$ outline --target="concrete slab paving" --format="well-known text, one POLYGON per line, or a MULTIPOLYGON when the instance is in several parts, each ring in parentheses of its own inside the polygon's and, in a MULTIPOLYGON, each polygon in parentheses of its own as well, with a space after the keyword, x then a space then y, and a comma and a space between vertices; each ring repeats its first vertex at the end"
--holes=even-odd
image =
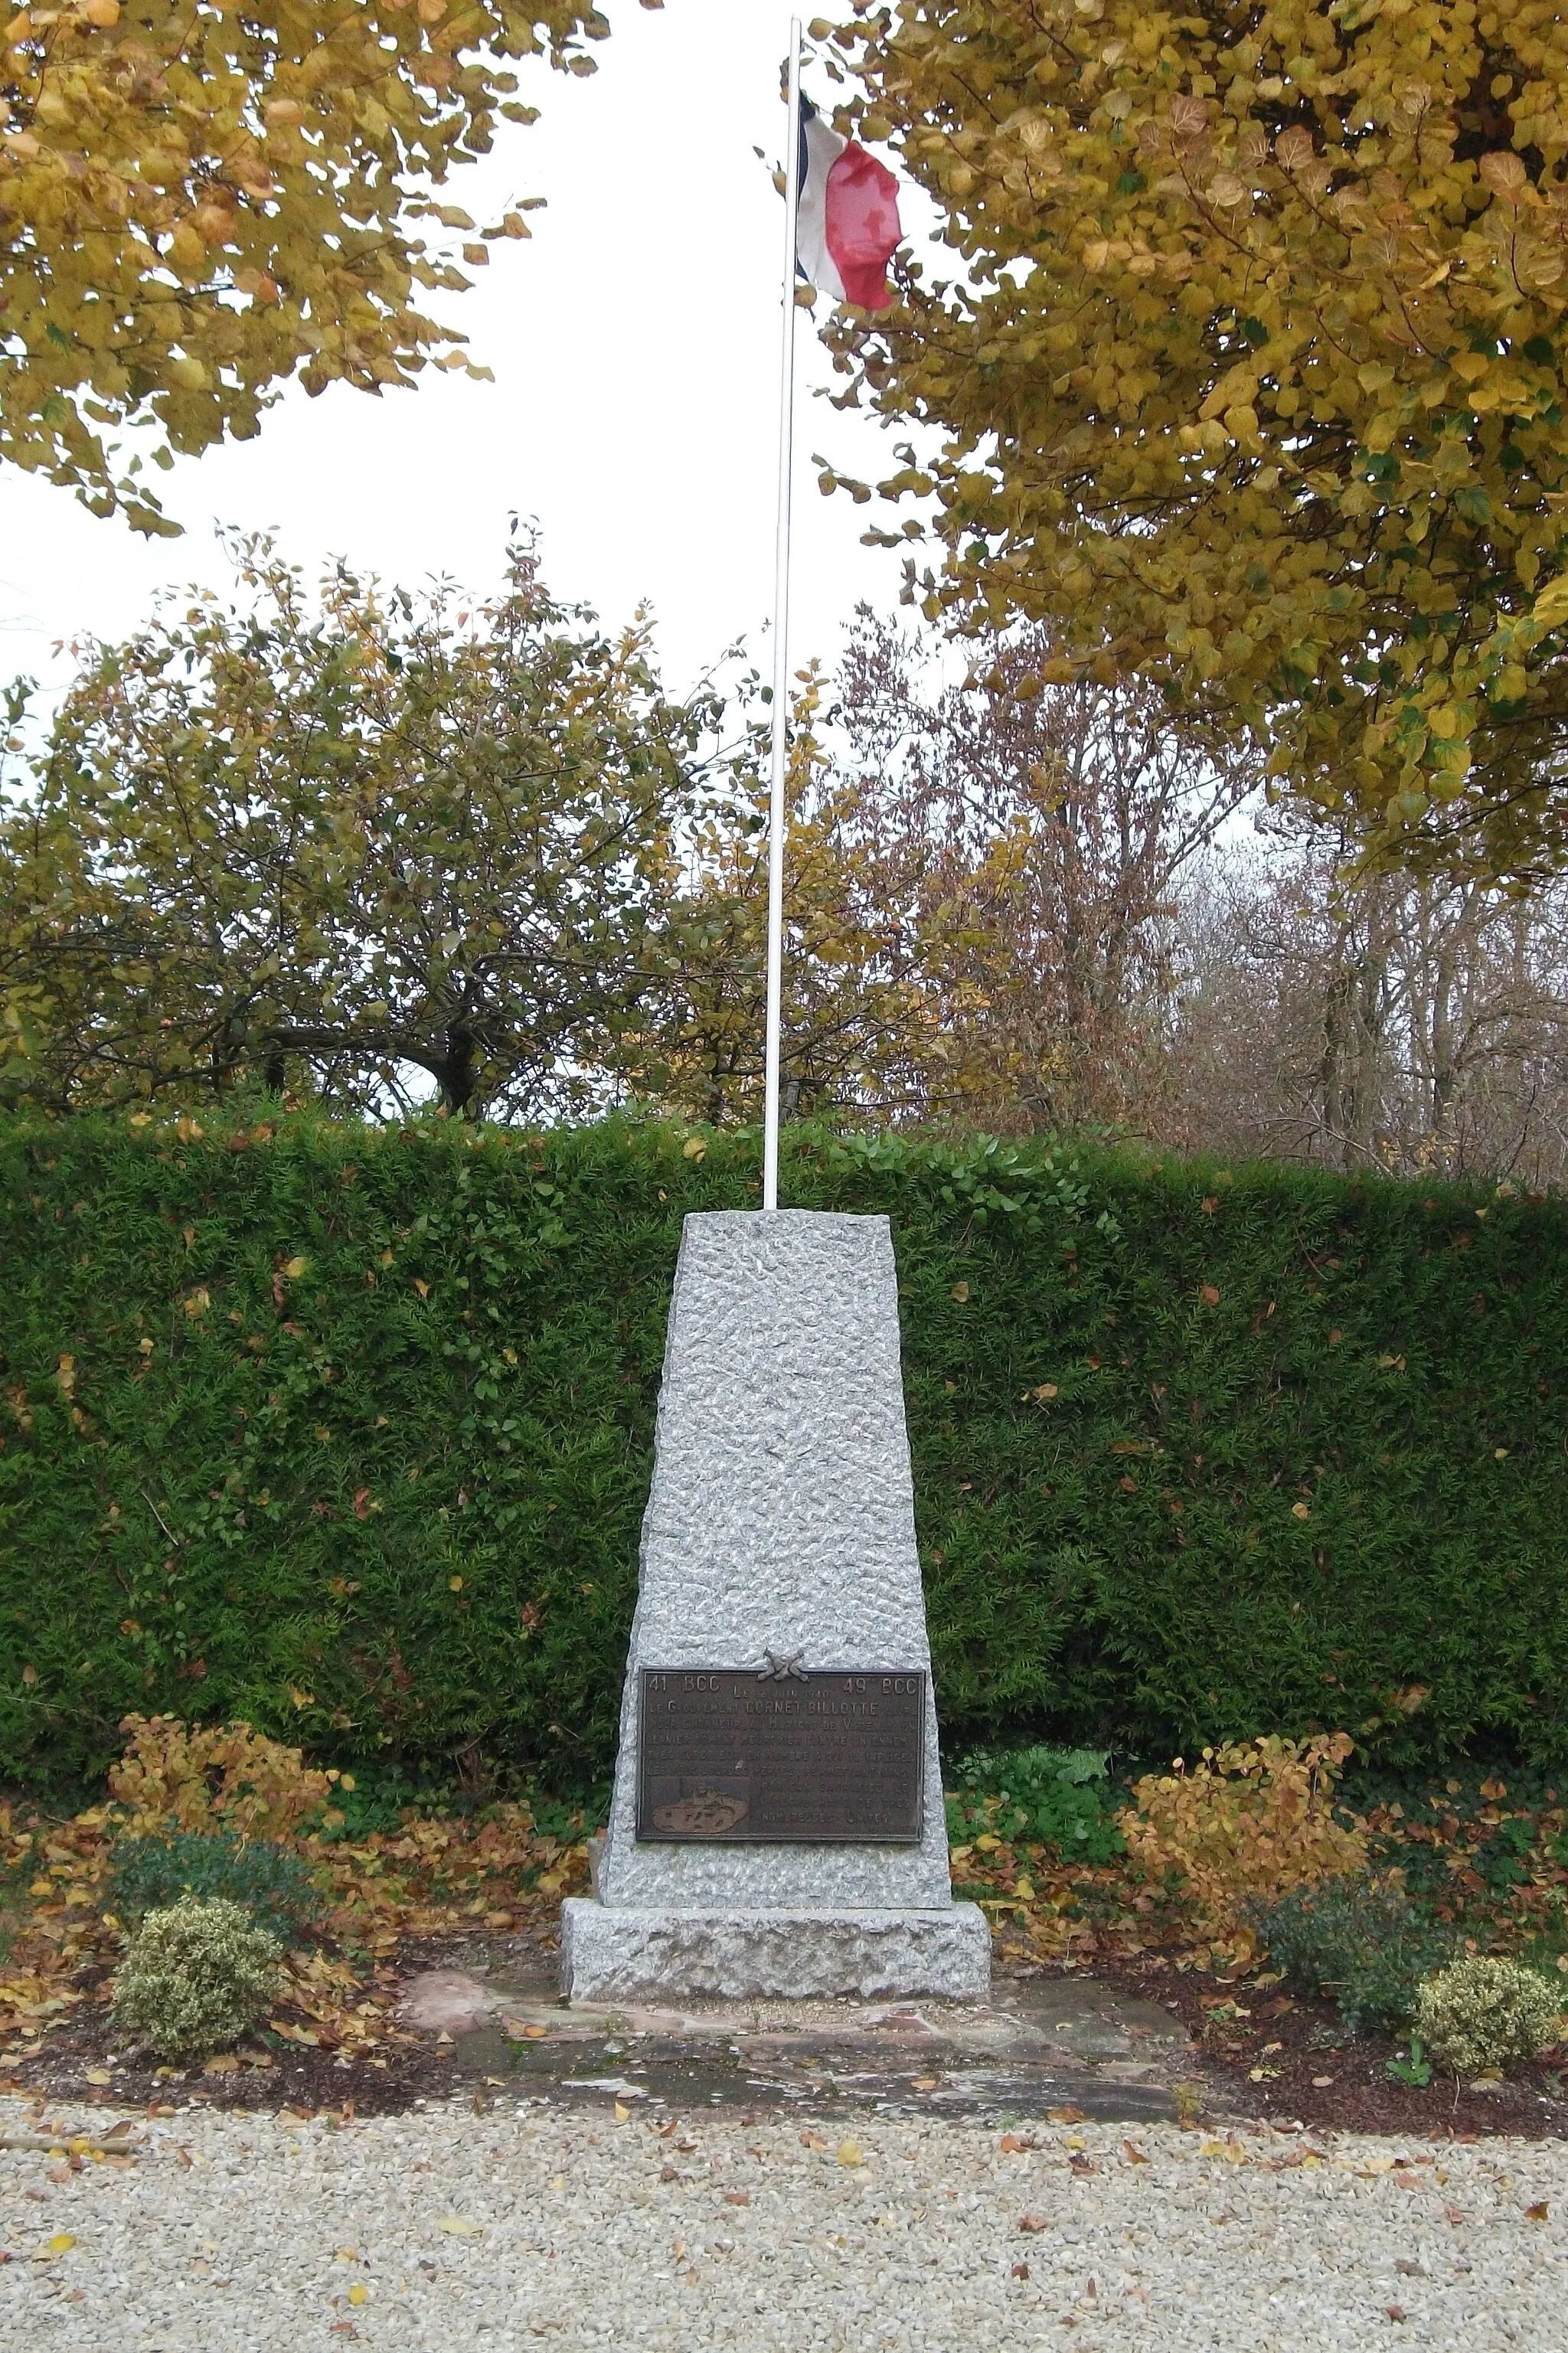
POLYGON ((960 2116, 1038 2117, 1070 2109, 1096 2121, 1145 2123, 1192 2112, 1199 2064, 1184 2026, 1155 2004, 1127 1998, 1090 1978, 998 1980, 984 2004, 927 2000, 564 2003, 537 1963, 497 1959, 422 1973, 403 1986, 399 2023, 437 2039, 450 2052, 451 2084, 544 2099, 689 2110, 694 2107, 819 2110, 849 2106, 897 2114, 928 2111, 960 2116))

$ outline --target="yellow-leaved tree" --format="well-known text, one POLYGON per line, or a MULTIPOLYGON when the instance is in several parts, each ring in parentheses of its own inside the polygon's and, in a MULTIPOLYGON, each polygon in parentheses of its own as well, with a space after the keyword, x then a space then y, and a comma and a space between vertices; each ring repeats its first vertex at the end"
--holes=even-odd
POLYGON ((520 209, 485 228, 432 195, 454 167, 489 148, 497 115, 532 121, 509 62, 537 55, 577 74, 594 69, 584 45, 609 29, 591 0, 75 0, 5 14, 0 1, 0 458, 74 487, 97 513, 121 509, 141 531, 173 533, 142 476, 143 464, 254 434, 270 389, 298 372, 313 393, 338 378, 370 391, 408 383, 427 362, 462 367, 461 340, 419 311, 424 292, 468 286, 457 249, 428 249, 415 225, 431 219, 461 238, 461 262, 484 264, 490 238, 529 234, 520 209), (105 441, 126 425, 149 428, 144 451, 105 441))
POLYGON ((1510 874, 1568 853, 1568 14, 1545 0, 903 0, 871 11, 856 0, 856 23, 812 27, 847 85, 842 121, 894 146, 936 202, 961 267, 946 285, 910 266, 889 312, 838 314, 838 354, 885 415, 942 428, 940 452, 880 486, 893 496, 931 497, 945 559, 913 584, 929 607, 985 628, 1018 612, 1051 624, 1058 649, 1046 678, 1152 678, 1218 742, 1248 736, 1292 786, 1398 857, 1467 855, 1510 874))

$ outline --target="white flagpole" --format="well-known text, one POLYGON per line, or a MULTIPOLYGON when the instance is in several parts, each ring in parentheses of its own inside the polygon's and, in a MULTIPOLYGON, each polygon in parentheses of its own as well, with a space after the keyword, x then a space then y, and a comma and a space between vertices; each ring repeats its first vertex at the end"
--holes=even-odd
POLYGON ((771 1213, 778 1208, 783 901, 790 674, 788 656, 797 215, 799 195, 801 19, 793 18, 790 30, 777 522, 768 884, 763 1175, 763 1209, 771 1213))

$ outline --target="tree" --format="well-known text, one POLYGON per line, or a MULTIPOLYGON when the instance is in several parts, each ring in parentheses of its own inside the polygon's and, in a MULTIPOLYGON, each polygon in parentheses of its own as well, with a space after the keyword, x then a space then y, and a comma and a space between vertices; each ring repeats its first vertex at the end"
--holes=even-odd
POLYGON ((861 827, 875 837, 889 881, 882 901, 908 905, 926 997, 940 1014, 924 1036, 923 1073, 910 1085, 929 1109, 951 1109, 999 1131, 1151 1123, 1169 1085, 1168 1012, 1174 987, 1174 920, 1179 882, 1256 783, 1256 771, 1238 760, 1218 771, 1150 691, 1115 691, 1090 683, 1039 687, 1050 640, 1038 625, 976 641, 967 675, 934 691, 919 645, 864 610, 845 668, 839 714, 861 827))
POLYGON ((239 1082, 302 1087, 361 1110, 408 1099, 409 1068, 426 1073, 450 1111, 536 1113, 599 1101, 663 1009, 679 950, 668 931, 714 710, 704 697, 672 704, 658 690, 640 624, 614 640, 547 597, 527 543, 513 544, 504 594, 474 610, 447 586, 420 601, 338 570, 316 603, 265 540, 239 547, 243 595, 228 607, 206 592, 119 647, 89 647, 44 747, 0 812, 0 1099, 59 1109, 157 1096, 220 1098, 239 1082))
POLYGON ((941 447, 880 485, 890 498, 934 496, 942 568, 910 582, 929 609, 987 629, 1019 613, 1051 626, 1046 679, 1146 680, 1202 723, 1217 752, 1246 737, 1300 794, 1402 859, 1473 858, 1495 871, 1527 872, 1568 855, 1568 17, 1550 0, 1446 8, 1410 0, 1194 0, 1177 11, 1140 0, 897 0, 832 34, 853 89, 844 124, 894 144, 939 206, 960 275, 932 283, 909 263, 898 308, 838 316, 839 360, 884 416, 941 429, 941 447))
POLYGON ((1309 1160, 1348 1170, 1509 1178, 1541 1187, 1568 1179, 1568 969, 1562 946, 1568 887, 1562 881, 1521 897, 1477 880, 1379 873, 1347 890, 1341 877, 1348 842, 1332 828, 1272 822, 1263 841, 1248 851, 1237 848, 1190 874, 1177 930, 1178 993, 1168 1025, 1170 1061, 1178 1081, 1160 1132, 1163 1142, 1222 1154, 1309 1160))
MULTIPOLYGON (((785 1117, 862 1110, 882 1118, 946 1107, 931 1097, 931 1052, 940 1053, 947 1011, 934 986, 909 877, 913 843, 889 835, 875 822, 873 797, 856 776, 838 767, 822 729, 825 682, 816 664, 798 674, 787 778, 780 1096, 785 1117)), ((731 753, 729 791, 710 796, 691 835, 689 891, 679 910, 667 1024, 648 1037, 649 1060, 637 1080, 646 1096, 686 1115, 712 1122, 761 1121, 763 1104, 766 981, 767 804, 765 730, 752 723, 731 753)))
POLYGON ((22 7, 0 30, 0 458, 74 487, 96 513, 121 508, 138 530, 173 533, 141 475, 142 460, 102 438, 125 425, 148 427, 153 462, 254 433, 273 387, 296 373, 313 394, 338 378, 371 392, 410 384, 427 363, 462 367, 461 340, 418 311, 416 290, 458 290, 471 283, 453 259, 427 249, 413 225, 429 219, 467 235, 463 261, 483 265, 491 238, 529 234, 520 210, 486 230, 431 195, 457 165, 489 150, 497 116, 531 121, 507 61, 538 54, 577 74, 594 69, 583 45, 609 29, 589 0, 249 0, 242 11, 226 0, 72 0, 62 7, 22 7))
MULTIPOLYGON (((1026 629, 977 646, 968 676, 942 683, 940 650, 863 608, 831 691, 813 670, 801 675, 790 782, 781 1067, 785 1111, 843 1111, 883 1121, 947 1121, 1007 1131, 1148 1118, 1163 1085, 1175 880, 1254 782, 1240 765, 1218 775, 1148 694, 1119 697, 1101 688, 1035 688, 1042 633, 1026 629)), ((740 761, 738 801, 713 802, 695 841, 695 882, 681 920, 677 1022, 641 1084, 658 1098, 703 1118, 756 1117, 762 1102, 765 890, 763 798, 740 761)))

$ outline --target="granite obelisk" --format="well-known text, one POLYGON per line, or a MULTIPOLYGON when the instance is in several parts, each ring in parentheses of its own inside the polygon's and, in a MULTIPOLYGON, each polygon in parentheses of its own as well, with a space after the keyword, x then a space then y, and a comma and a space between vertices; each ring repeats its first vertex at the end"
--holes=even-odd
MULTIPOLYGON (((896 1274, 886 1219, 794 1211, 689 1216, 674 1288, 611 1815, 594 1896, 563 1906, 563 1989, 578 2000, 655 1993, 738 1997, 929 1994, 979 1999, 989 1986, 989 1937, 982 1913, 952 1900, 900 1372, 896 1274), (922 1691, 910 1828, 898 1838, 749 1836, 747 1802, 760 1822, 766 1811, 749 1756, 731 1760, 740 1775, 675 1819, 723 1823, 722 1837, 651 1835, 645 1804, 639 1838, 639 1770, 645 1766, 644 1675, 649 1671, 693 1683, 721 1668, 736 1692, 750 1676, 769 1694, 780 1663, 873 1696, 868 1743, 877 1740, 876 1693, 922 1691)), ((844 1778, 843 1728, 834 1726, 836 1771, 844 1778)), ((816 1734, 803 1726, 806 1775, 816 1734)))

